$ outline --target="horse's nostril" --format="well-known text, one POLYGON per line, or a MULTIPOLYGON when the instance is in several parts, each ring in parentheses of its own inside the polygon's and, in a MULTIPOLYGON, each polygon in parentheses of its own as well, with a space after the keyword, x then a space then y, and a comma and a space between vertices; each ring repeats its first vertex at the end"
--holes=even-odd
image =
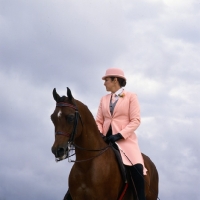
POLYGON ((62 157, 64 154, 64 148, 59 148, 56 153, 56 157, 62 157))

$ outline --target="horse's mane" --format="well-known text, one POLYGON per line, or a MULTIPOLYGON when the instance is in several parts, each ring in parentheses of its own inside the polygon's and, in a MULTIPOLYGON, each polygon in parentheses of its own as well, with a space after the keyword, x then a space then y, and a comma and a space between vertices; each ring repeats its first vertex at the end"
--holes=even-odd
POLYGON ((72 104, 76 106, 77 106, 78 109, 82 117, 86 115, 88 116, 82 120, 89 122, 91 125, 95 125, 95 126, 97 129, 98 132, 98 129, 93 115, 89 109, 87 105, 86 105, 80 101, 76 99, 71 100, 67 97, 65 96, 63 96, 59 98, 58 101, 59 102, 64 102, 72 104), (84 114, 84 115, 82 114, 83 112, 84 114))
POLYGON ((79 100, 75 100, 77 104, 77 106, 82 117, 84 117, 83 119, 83 123, 89 124, 90 128, 93 128, 93 132, 94 131, 99 134, 99 130, 96 123, 95 119, 93 115, 89 109, 87 105, 86 105, 80 101, 79 100))
POLYGON ((83 111, 85 115, 87 112, 87 118, 88 116, 89 120, 94 120, 92 121, 96 124, 93 114, 92 114, 87 105, 84 104, 78 100, 75 101, 78 103, 78 107, 79 109, 81 104, 82 108, 81 106, 82 113, 83 111))
MULTIPOLYGON (((71 91, 67 86, 67 97, 65 96, 60 97, 57 93, 55 88, 54 87, 53 94, 54 99, 57 103, 64 102, 70 104, 77 108, 79 113, 83 115, 83 116, 87 115, 87 117, 85 117, 85 121, 90 123, 90 126, 95 124, 95 125, 97 124, 96 123, 92 114, 86 105, 84 104, 80 101, 76 99, 75 100, 73 96, 72 95, 71 91), (88 117, 91 120, 89 121, 88 122, 88 117)), ((96 126, 97 130, 98 130, 97 126, 96 126)))
POLYGON ((61 102, 68 102, 68 97, 64 96, 60 97, 57 101, 58 103, 61 102))

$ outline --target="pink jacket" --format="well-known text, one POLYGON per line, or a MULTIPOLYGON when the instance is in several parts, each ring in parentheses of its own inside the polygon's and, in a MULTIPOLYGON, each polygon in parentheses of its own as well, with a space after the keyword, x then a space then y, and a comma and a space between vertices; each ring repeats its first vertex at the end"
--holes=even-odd
MULTIPOLYGON (((137 129, 140 124, 140 109, 138 101, 136 94, 125 91, 123 93, 124 97, 120 97, 114 109, 113 116, 111 116, 109 105, 110 105, 111 93, 105 96, 101 99, 97 114, 96 121, 99 131, 105 135, 106 134, 111 123, 113 134, 120 133, 125 138, 116 142, 120 150, 123 162, 126 165, 130 165, 140 163, 144 165, 143 158, 139 149, 137 137, 134 131, 137 129), (129 157, 130 161, 126 158, 129 157)), ((144 167, 144 174, 146 174, 146 170, 144 167)))

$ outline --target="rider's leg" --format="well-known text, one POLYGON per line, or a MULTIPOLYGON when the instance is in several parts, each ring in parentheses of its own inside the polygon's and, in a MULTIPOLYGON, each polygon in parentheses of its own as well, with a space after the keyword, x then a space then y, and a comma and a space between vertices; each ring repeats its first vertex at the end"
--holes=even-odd
POLYGON ((129 166, 128 167, 128 168, 131 174, 137 194, 139 200, 143 200, 147 199, 145 197, 145 185, 143 171, 143 165, 141 164, 135 164, 137 165, 129 166))

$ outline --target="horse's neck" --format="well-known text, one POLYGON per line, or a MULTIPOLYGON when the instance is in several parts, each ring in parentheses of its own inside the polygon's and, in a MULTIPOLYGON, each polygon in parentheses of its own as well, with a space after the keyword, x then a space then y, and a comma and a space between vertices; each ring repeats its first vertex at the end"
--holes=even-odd
MULTIPOLYGON (((82 114, 83 120, 83 127, 82 132, 79 137, 75 141, 77 145, 85 149, 95 150, 104 148, 106 145, 102 138, 101 139, 100 133, 98 129, 95 121, 91 113, 88 109, 89 108, 85 108, 84 113, 84 117, 82 114)), ((83 150, 77 148, 76 151, 76 155, 79 157, 84 157, 84 158, 93 156, 99 153, 99 152, 83 150)))
POLYGON ((105 142, 102 139, 100 135, 100 133, 94 120, 93 118, 94 123, 86 124, 83 125, 83 130, 80 136, 77 141, 79 144, 85 148, 94 149, 99 149, 103 146, 105 146, 105 142))

